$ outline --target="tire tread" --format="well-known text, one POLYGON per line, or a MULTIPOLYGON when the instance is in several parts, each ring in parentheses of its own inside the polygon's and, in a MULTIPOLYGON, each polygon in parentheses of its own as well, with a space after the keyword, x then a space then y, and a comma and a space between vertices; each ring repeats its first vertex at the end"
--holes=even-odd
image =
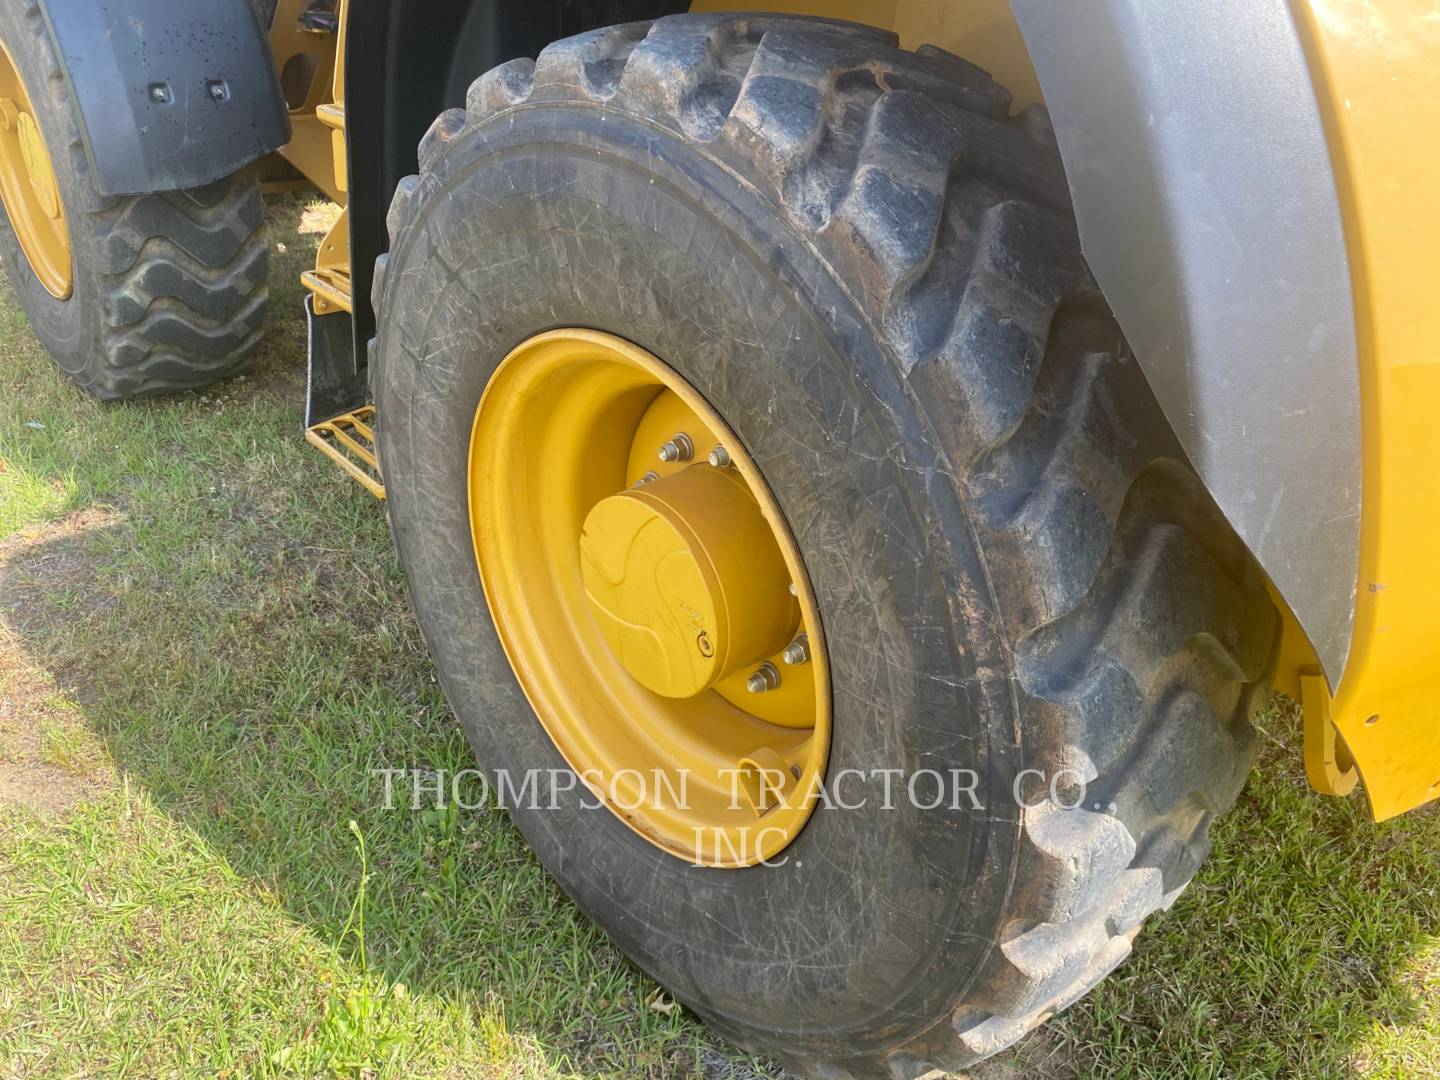
MULTIPOLYGON (((99 196, 92 188, 90 165, 78 130, 56 162, 74 173, 84 205, 65 206, 70 231, 94 240, 99 259, 77 267, 77 274, 94 274, 99 295, 99 326, 85 329, 91 336, 80 363, 68 373, 84 390, 106 400, 151 396, 196 388, 245 370, 258 353, 268 305, 268 243, 260 186, 252 170, 245 170, 202 188, 118 197, 99 196)), ((20 13, 23 30, 37 40, 51 97, 67 103, 69 92, 37 0, 25 0, 20 13)))
MULTIPOLYGON (((857 296, 912 385, 978 530, 1015 663, 1028 765, 1075 769, 1087 782, 1085 806, 1065 814, 1045 806, 1026 813, 1008 923, 955 1015, 876 1054, 830 1061, 781 1050, 787 1065, 815 1077, 910 1077, 967 1066, 1006 1047, 1084 994, 1124 959, 1145 917, 1172 905, 1208 851, 1208 825, 1237 798, 1254 751, 1250 716, 1268 691, 1280 624, 1257 573, 1185 462, 1083 260, 1055 140, 1042 110, 1030 107, 1011 120, 1009 95, 978 68, 935 48, 903 53, 890 33, 784 15, 681 15, 581 34, 494 69, 471 85, 463 117, 445 113, 421 146, 421 174, 402 181, 388 216, 392 246, 399 244, 426 201, 427 176, 444 144, 525 104, 590 103, 627 113, 694 143, 760 187, 857 296)), ((376 309, 382 310, 386 258, 375 275, 376 309)))
POLYGON ((90 227, 100 233, 105 259, 101 277, 103 321, 101 362, 89 369, 87 389, 104 399, 144 397, 196 388, 247 370, 258 352, 268 311, 268 240, 259 186, 249 172, 243 172, 197 190, 125 197, 88 215, 90 227))

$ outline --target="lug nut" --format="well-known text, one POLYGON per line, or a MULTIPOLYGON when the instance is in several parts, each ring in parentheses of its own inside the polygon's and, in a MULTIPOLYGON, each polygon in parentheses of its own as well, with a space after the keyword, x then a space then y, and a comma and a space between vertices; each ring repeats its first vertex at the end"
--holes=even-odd
POLYGON ((713 467, 722 468, 731 466, 732 462, 731 456, 723 445, 718 445, 708 454, 708 463, 713 467))
POLYGON ((808 635, 802 632, 786 647, 782 654, 782 659, 786 665, 799 665, 808 662, 810 658, 810 653, 808 645, 808 635))
POLYGON ((775 689, 779 687, 781 680, 779 670, 767 660, 748 677, 746 684, 747 690, 752 693, 764 693, 775 689))
POLYGON ((659 474, 652 470, 647 472, 638 479, 632 487, 639 488, 651 483, 659 479, 659 474))
POLYGON ((666 463, 686 462, 691 460, 694 455, 694 446, 689 436, 682 432, 676 434, 659 449, 659 460, 666 463))

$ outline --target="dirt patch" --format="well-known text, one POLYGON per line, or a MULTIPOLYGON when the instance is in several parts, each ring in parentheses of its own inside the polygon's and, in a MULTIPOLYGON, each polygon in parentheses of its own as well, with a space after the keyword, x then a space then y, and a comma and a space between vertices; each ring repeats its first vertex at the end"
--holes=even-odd
POLYGON ((326 200, 315 199, 307 204, 301 214, 297 232, 302 235, 324 235, 338 220, 342 212, 341 207, 326 200))
POLYGON ((104 789, 114 781, 110 762, 74 697, 60 689, 53 674, 31 659, 17 630, 17 621, 41 616, 47 593, 88 584, 91 570, 75 542, 80 533, 111 524, 113 512, 91 508, 40 528, 22 531, 0 543, 0 806, 21 806, 42 814, 58 814, 104 789), (12 562, 38 550, 36 576, 21 581, 9 573, 12 562))
POLYGON ((1027 1080, 1041 1076, 1047 1080, 1068 1080, 1082 1076, 1084 1071, 1073 1051, 1053 1028, 1043 1026, 1030 1034, 1018 1045, 958 1075, 961 1080, 1027 1080))
POLYGON ((48 815, 62 812, 107 788, 111 778, 102 755, 77 708, 55 689, 51 678, 28 662, 14 633, 0 624, 0 806, 19 806, 48 815))
POLYGON ((20 806, 42 814, 59 814, 93 794, 93 787, 82 779, 55 767, 31 763, 6 762, 0 762, 0 806, 20 806))

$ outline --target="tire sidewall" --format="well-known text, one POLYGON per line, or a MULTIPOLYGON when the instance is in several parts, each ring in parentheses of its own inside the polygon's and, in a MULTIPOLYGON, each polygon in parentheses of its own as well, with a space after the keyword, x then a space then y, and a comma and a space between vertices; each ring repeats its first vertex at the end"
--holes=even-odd
POLYGON ((101 351, 99 340, 103 308, 97 268, 103 263, 98 238, 76 224, 101 202, 91 182, 80 131, 52 42, 38 14, 24 10, 28 5, 0 4, 0 34, 18 67, 53 165, 70 235, 73 287, 67 299, 54 298, 34 273, 5 212, 0 208, 0 253, 10 282, 39 339, 65 373, 83 383, 101 351))
POLYGON ((475 410, 494 367, 521 340, 556 326, 582 325, 622 336, 660 356, 703 393, 746 445, 793 526, 822 612, 832 668, 834 735, 828 775, 864 770, 866 808, 818 810, 779 866, 723 871, 692 867, 652 846, 580 792, 557 795, 552 809, 511 808, 518 826, 562 887, 645 969, 737 1042, 759 1049, 852 1054, 934 1023, 980 969, 1006 906, 1019 812, 1008 796, 1020 753, 994 619, 961 505, 892 359, 820 258, 747 183, 679 139, 593 108, 517 108, 456 139, 422 176, 413 217, 389 254, 374 374, 391 520, 417 615, 450 702, 491 774, 566 768, 513 677, 484 601, 470 536, 466 459, 475 410), (975 772, 984 806, 917 810, 902 792, 886 809, 876 775, 883 769, 975 772))

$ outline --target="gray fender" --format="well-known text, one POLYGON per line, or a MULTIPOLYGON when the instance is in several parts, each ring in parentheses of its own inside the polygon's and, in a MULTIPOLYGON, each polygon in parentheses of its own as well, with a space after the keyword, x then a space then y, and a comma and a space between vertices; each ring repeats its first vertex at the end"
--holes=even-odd
POLYGON ((221 179, 289 141, 289 117, 267 43, 251 0, 40 0, 69 86, 98 190, 103 195, 121 195, 196 187, 221 179))
POLYGON ((1351 642, 1360 537, 1361 443, 1356 327, 1346 246, 1331 159, 1300 37, 1286 0, 1011 0, 1055 126, 1075 204, 1085 254, 1179 440, 1223 512, 1289 604, 1314 647, 1333 690, 1341 677, 1351 642))

